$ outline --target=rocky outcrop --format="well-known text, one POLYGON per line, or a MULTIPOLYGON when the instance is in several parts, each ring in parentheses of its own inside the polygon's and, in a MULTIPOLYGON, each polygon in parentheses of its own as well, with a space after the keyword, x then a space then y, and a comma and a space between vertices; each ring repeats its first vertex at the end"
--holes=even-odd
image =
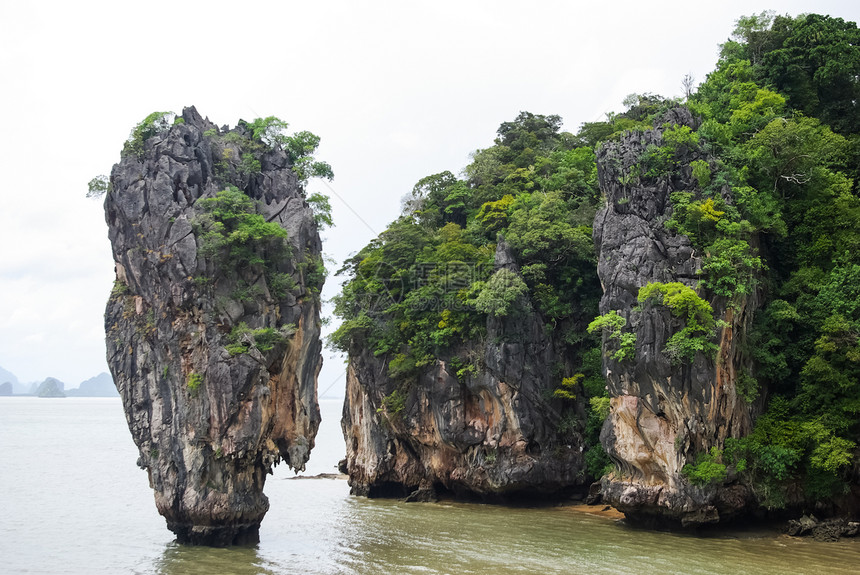
POLYGON ((36 395, 41 398, 62 398, 66 397, 64 390, 64 383, 52 377, 48 377, 41 383, 39 385, 36 391, 36 395))
MULTIPOLYGON (((581 430, 562 435, 559 403, 550 399, 555 386, 550 375, 555 362, 564 361, 554 350, 550 335, 536 312, 529 310, 517 317, 488 319, 486 340, 481 344, 469 342, 477 370, 458 376, 452 364, 441 357, 408 383, 389 378, 386 357, 377 357, 365 348, 350 353, 342 425, 347 446, 346 469, 353 495, 408 497, 410 501, 432 501, 439 492, 493 499, 522 494, 561 494, 586 487, 581 430)), ((501 241, 496 254, 496 266, 516 269, 510 252, 501 241)), ((586 417, 580 405, 574 415, 581 423, 586 417)))
POLYGON ((188 107, 174 124, 158 123, 136 134, 144 136, 125 149, 121 161, 113 167, 104 207, 116 270, 116 281, 105 312, 108 363, 122 401, 132 436, 139 449, 138 465, 148 472, 157 508, 181 542, 220 545, 255 541, 269 502, 263 492, 266 475, 281 460, 299 471, 308 459, 320 419, 316 395, 316 377, 320 368, 319 273, 321 245, 313 215, 285 151, 256 142, 247 126, 220 129, 188 107), (215 209, 203 201, 232 186, 239 196, 215 209), (226 232, 240 221, 258 227, 252 234, 229 236, 226 232), (257 216, 285 231, 286 240, 270 231, 257 216), (288 256, 272 259, 275 252, 288 256))
POLYGON ((117 391, 113 380, 109 374, 102 373, 98 375, 82 382, 77 389, 71 389, 66 391, 67 396, 72 397, 117 397, 117 391))
MULTIPOLYGON (((720 347, 714 359, 697 352, 693 362, 674 362, 663 352, 668 339, 685 325, 664 306, 637 306, 638 289, 652 282, 679 282, 696 289, 703 258, 686 236, 673 233, 663 225, 672 213, 671 193, 678 190, 701 193, 689 163, 695 160, 710 161, 694 146, 684 146, 676 152, 675 165, 667 174, 654 177, 641 175, 646 152, 662 144, 663 127, 641 133, 635 132, 600 148, 597 158, 601 190, 607 203, 595 218, 594 237, 598 255, 598 273, 604 289, 599 312, 617 311, 636 335, 635 359, 619 361, 606 352, 604 366, 612 411, 601 432, 601 442, 617 468, 602 480, 602 497, 633 520, 702 524, 726 519, 744 510, 751 500, 748 490, 740 485, 697 487, 689 483, 682 473, 683 466, 714 447, 721 448, 726 438, 745 436, 751 429, 755 409, 741 399, 736 388, 742 361, 737 335, 747 326, 757 305, 754 296, 729 306, 727 300, 699 292, 712 306, 716 317, 726 322, 712 340, 720 347)), ((654 125, 696 126, 694 119, 685 108, 672 110, 654 125)), ((722 189, 723 200, 731 204, 730 190, 722 189)), ((604 339, 604 350, 610 353, 612 343, 604 339)))
POLYGON ((9 396, 13 395, 13 384, 9 381, 0 384, 0 396, 9 396))
POLYGON ((0 366, 0 381, 4 382, 8 382, 12 384, 13 390, 19 383, 18 378, 14 374, 0 366))
POLYGON ((811 536, 818 541, 833 542, 838 541, 840 537, 856 537, 860 531, 860 522, 853 521, 849 521, 844 518, 836 518, 820 521, 813 515, 805 515, 797 520, 789 520, 786 525, 785 532, 791 536, 811 536))

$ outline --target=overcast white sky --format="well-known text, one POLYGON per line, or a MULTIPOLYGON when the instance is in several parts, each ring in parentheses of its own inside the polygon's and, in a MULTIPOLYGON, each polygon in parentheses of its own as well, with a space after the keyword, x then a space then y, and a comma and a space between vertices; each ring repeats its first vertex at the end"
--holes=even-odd
MULTIPOLYGON (((55 376, 71 387, 106 369, 102 315, 114 275, 101 203, 84 198, 89 178, 109 173, 132 126, 153 111, 177 111, 190 104, 220 125, 272 114, 322 137, 319 157, 334 166, 332 203, 336 227, 324 233, 325 251, 340 263, 377 234, 399 213, 400 199, 422 176, 465 167, 470 151, 491 145, 498 125, 523 111, 562 115, 567 131, 621 109, 622 98, 632 92, 680 96, 682 76, 691 72, 699 82, 715 65, 719 44, 729 37, 737 17, 771 9, 794 15, 811 11, 858 21, 860 4, 854 1, 572 2, 477 2, 437 0, 430 2, 214 2, 25 1, 0 0, 0 100, 4 112, 0 159, 3 176, 0 211, 0 365, 27 382, 55 376)), ((324 351, 327 362, 319 381, 320 394, 342 395, 343 363, 324 351)), ((333 296, 340 280, 331 276, 325 293, 333 296)), ((310 187, 330 194, 319 182, 310 187)))

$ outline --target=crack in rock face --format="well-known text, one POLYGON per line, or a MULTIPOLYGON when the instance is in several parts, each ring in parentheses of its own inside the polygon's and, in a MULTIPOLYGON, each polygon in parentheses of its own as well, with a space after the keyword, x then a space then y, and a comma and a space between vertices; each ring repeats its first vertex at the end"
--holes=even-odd
POLYGON ((127 150, 113 168, 104 205, 117 278, 105 311, 107 361, 121 397, 131 435, 139 450, 138 465, 147 471, 157 507, 181 543, 228 545, 258 541, 259 525, 270 505, 263 491, 266 475, 282 460, 298 471, 305 467, 320 421, 316 387, 321 358, 319 305, 321 244, 313 214, 285 152, 256 142, 247 126, 220 130, 191 107, 174 124, 148 136, 134 153, 127 150))

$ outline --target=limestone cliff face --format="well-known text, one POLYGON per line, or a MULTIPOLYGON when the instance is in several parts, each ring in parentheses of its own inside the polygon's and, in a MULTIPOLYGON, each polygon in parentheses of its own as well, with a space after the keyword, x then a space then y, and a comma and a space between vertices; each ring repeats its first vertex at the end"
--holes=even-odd
POLYGON ((250 133, 245 128, 219 129, 188 107, 179 122, 144 140, 141 154, 125 153, 112 170, 105 208, 116 271, 116 283, 105 312, 108 363, 122 400, 129 427, 140 454, 138 465, 147 470, 159 512, 181 542, 223 545, 257 540, 259 525, 269 506, 263 490, 266 475, 281 459, 295 469, 304 469, 320 420, 316 394, 316 377, 321 366, 318 289, 308 274, 322 248, 313 216, 284 152, 269 148, 254 148, 260 169, 248 169, 250 133), (213 197, 231 184, 252 199, 257 213, 286 231, 290 257, 278 262, 277 269, 264 270, 259 262, 231 262, 201 254, 200 200, 213 197), (273 275, 290 287, 275 290, 273 275), (261 333, 269 336, 264 346, 261 333))
MULTIPOLYGON (((476 373, 458 377, 454 368, 440 357, 403 390, 403 384, 387 377, 387 360, 362 349, 350 354, 342 425, 347 447, 346 465, 353 494, 373 496, 408 496, 412 499, 431 498, 440 491, 492 499, 514 494, 559 493, 582 487, 585 481, 581 429, 561 437, 559 403, 550 398, 555 385, 551 377, 553 363, 561 360, 538 314, 530 311, 521 317, 489 320, 485 342, 468 342, 480 365, 476 373)), ((496 254, 496 266, 514 267, 510 253, 501 242, 496 254)), ((574 416, 581 422, 586 418, 581 405, 574 416)))
MULTIPOLYGON (((692 363, 673 364, 664 352, 666 341, 684 325, 665 306, 647 306, 636 310, 638 289, 652 282, 680 282, 695 289, 702 260, 688 238, 665 229, 664 222, 671 216, 671 192, 698 190, 689 162, 708 158, 696 149, 679 150, 678 167, 667 175, 654 178, 631 178, 649 145, 661 145, 662 128, 642 133, 635 133, 600 148, 597 159, 601 189, 607 204, 597 215, 593 232, 598 254, 598 273, 604 289, 599 312, 617 311, 637 335, 635 359, 618 362, 605 353, 604 364, 612 411, 601 432, 601 442, 617 468, 602 480, 603 499, 635 519, 665 521, 691 524, 713 522, 738 514, 749 502, 749 491, 740 485, 701 488, 689 484, 681 472, 683 466, 714 446, 721 448, 726 437, 742 437, 750 432, 755 409, 740 398, 735 385, 742 361, 737 340, 751 320, 758 302, 752 296, 730 308, 724 298, 711 297, 700 290, 699 295, 709 299, 716 316, 727 323, 713 339, 720 346, 715 360, 698 353, 692 363)), ((687 109, 674 109, 660 123, 697 127, 687 109)), ((723 189, 723 199, 731 204, 730 190, 723 189)))

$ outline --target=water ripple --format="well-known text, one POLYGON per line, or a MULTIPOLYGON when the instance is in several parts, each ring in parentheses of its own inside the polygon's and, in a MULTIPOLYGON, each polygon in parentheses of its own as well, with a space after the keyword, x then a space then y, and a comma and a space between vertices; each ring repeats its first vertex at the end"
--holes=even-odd
MULTIPOLYGON (((701 575, 743 572, 747 574, 855 574, 860 563, 860 541, 848 540, 833 544, 793 538, 770 531, 713 533, 706 537, 637 530, 616 521, 562 507, 522 508, 455 503, 424 504, 350 497, 344 480, 312 479, 286 482, 287 471, 279 470, 266 484, 271 508, 261 528, 261 542, 255 547, 223 549, 178 546, 155 511, 146 475, 134 466, 137 454, 129 437, 119 400, 81 398, 57 400, 30 398, 0 398, 0 555, 3 573, 136 573, 142 575, 214 574, 277 575, 294 573, 376 575, 380 573, 417 574, 588 574, 647 573, 701 575)), ((342 443, 318 444, 313 455, 323 458, 316 468, 326 472, 343 452, 342 443)), ((338 425, 340 404, 322 402, 324 425, 338 425)), ((332 430, 320 437, 338 437, 332 430)))

